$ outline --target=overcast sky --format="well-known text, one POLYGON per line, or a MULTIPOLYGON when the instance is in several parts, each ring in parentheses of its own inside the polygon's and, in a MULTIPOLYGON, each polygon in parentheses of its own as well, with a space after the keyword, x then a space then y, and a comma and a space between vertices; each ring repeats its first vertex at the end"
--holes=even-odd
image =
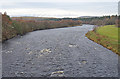
POLYGON ((0 12, 2 12, 2 13, 6 11, 8 15, 13 16, 31 16, 48 17, 71 17, 88 16, 98 16, 109 15, 113 15, 118 14, 118 1, 120 0, 99 0, 101 1, 97 0, 6 0, 8 1, 2 0, 0 3, 0 12))

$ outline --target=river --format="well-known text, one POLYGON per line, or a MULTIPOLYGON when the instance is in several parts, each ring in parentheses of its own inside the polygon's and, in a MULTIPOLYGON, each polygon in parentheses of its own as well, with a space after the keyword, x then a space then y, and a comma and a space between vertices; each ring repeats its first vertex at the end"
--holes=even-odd
POLYGON ((94 25, 83 25, 81 26, 70 27, 64 28, 58 28, 54 29, 42 30, 31 32, 23 36, 18 36, 7 41, 3 43, 2 58, 2 66, 3 71, 2 73, 3 77, 117 77, 118 75, 118 55, 98 44, 88 39, 85 35, 88 31, 93 29, 94 25))

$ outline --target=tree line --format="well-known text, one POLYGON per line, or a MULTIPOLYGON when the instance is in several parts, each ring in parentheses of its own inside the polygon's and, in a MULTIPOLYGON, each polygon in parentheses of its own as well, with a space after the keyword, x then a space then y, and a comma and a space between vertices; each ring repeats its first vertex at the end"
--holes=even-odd
POLYGON ((43 20, 46 21, 55 21, 68 20, 72 20, 77 21, 78 20, 82 21, 83 24, 89 24, 101 26, 102 25, 117 25, 117 27, 119 22, 120 24, 120 19, 119 21, 120 16, 114 15, 110 15, 112 16, 107 16, 95 17, 91 17, 87 16, 89 17, 85 17, 71 18, 50 18, 36 17, 12 17, 13 20, 30 20, 43 21, 43 20))

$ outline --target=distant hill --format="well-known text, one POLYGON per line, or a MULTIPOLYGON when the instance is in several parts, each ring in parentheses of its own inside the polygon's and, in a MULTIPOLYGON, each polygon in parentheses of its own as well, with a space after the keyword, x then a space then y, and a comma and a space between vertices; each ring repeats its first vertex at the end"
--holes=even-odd
POLYGON ((100 16, 82 16, 78 18, 89 18, 98 17, 102 17, 100 16))

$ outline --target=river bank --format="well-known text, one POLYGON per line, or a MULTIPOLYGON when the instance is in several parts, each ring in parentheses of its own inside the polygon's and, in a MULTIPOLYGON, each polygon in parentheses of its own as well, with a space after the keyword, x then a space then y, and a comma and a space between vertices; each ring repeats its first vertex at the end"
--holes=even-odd
POLYGON ((117 30, 120 30, 120 28, 119 28, 114 25, 105 25, 107 26, 103 26, 95 28, 93 31, 89 31, 86 35, 89 39, 107 48, 110 50, 111 50, 117 54, 120 55, 120 52, 118 46, 119 48, 119 43, 118 39, 120 39, 118 36, 118 32, 120 32, 117 30))
POLYGON ((26 34, 26 33, 38 30, 50 29, 57 28, 68 27, 72 27, 78 25, 82 25, 82 22, 79 20, 74 21, 76 20, 67 20, 53 21, 41 21, 29 20, 25 21, 27 20, 12 20, 8 15, 4 14, 2 14, 2 41, 4 41, 12 38, 18 35, 22 35, 21 36, 26 34))

